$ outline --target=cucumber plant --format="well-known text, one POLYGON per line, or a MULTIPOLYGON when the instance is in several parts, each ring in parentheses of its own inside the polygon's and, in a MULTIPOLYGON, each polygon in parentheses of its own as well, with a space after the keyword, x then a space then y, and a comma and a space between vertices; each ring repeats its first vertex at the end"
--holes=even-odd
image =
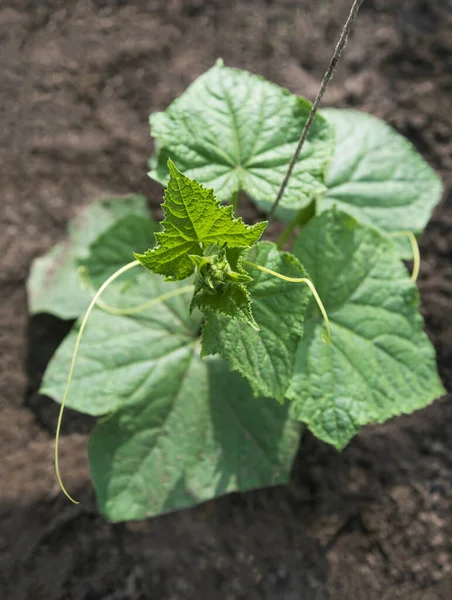
POLYGON ((193 505, 223 494, 287 482, 302 430, 308 428, 319 438, 341 450, 363 426, 422 408, 444 393, 435 365, 435 352, 424 331, 416 285, 401 259, 418 258, 415 237, 420 235, 443 191, 439 178, 408 141, 378 119, 356 111, 329 109, 317 115, 275 214, 288 225, 278 244, 265 239, 267 222, 247 224, 237 215, 244 198, 269 212, 312 106, 309 102, 257 76, 216 63, 164 111, 149 118, 157 152, 150 162, 150 176, 165 186, 164 221, 159 225, 149 217, 144 199, 136 196, 94 203, 73 223, 68 241, 34 263, 28 283, 31 312, 52 312, 63 318, 79 319, 52 359, 44 376, 41 392, 78 411, 99 417, 89 442, 90 469, 101 512, 112 521, 138 519, 193 505))

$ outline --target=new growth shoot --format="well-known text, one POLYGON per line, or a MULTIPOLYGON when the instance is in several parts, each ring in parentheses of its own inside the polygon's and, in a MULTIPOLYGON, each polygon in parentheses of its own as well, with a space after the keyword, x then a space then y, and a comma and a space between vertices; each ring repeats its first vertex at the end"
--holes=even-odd
MULTIPOLYGON (((244 260, 244 254, 257 243, 266 227, 266 222, 248 226, 240 219, 234 218, 232 207, 221 205, 212 192, 184 175, 169 160, 170 181, 165 194, 164 212, 165 218, 162 223, 162 231, 156 234, 157 245, 143 254, 136 254, 136 260, 124 266, 111 275, 94 294, 82 321, 77 335, 65 389, 63 394, 56 432, 55 463, 56 475, 61 488, 70 501, 75 502, 65 488, 60 474, 58 447, 63 413, 72 379, 81 339, 91 312, 96 305, 104 311, 118 316, 133 315, 151 308, 157 304, 189 291, 194 291, 190 307, 190 312, 196 307, 207 315, 214 313, 241 321, 259 333, 260 328, 253 315, 252 308, 253 297, 247 287, 253 280, 243 266, 247 265, 285 281, 306 284, 310 289, 324 318, 327 330, 327 342, 331 342, 331 329, 325 308, 312 282, 306 278, 289 277, 265 266, 244 260), (188 278, 195 274, 195 283, 165 293, 147 302, 131 308, 115 308, 105 303, 99 298, 105 289, 121 275, 141 264, 157 275, 166 275, 167 279, 179 280, 188 278)), ((82 268, 79 273, 85 285, 94 291, 86 269, 82 268)), ((286 255, 278 250, 277 255, 286 255)))

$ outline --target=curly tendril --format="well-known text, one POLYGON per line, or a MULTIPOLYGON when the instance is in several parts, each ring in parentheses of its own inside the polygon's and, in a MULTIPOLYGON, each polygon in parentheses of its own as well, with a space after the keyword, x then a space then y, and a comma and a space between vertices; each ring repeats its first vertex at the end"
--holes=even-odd
MULTIPOLYGON (((194 285, 188 285, 165 293, 153 299, 148 302, 134 307, 121 309, 109 306, 99 299, 101 295, 109 285, 124 273, 141 264, 138 259, 124 266, 111 275, 94 294, 87 310, 82 320, 73 350, 69 372, 61 404, 57 425, 55 440, 55 457, 54 459, 56 476, 60 487, 63 492, 72 503, 78 504, 67 491, 62 481, 59 465, 59 441, 63 414, 68 395, 69 390, 72 379, 76 360, 81 340, 89 317, 94 307, 97 306, 106 312, 116 315, 122 316, 136 314, 150 308, 171 298, 193 290, 194 285)), ((82 271, 78 273, 83 277, 85 284, 89 283, 89 287, 94 291, 86 271, 82 271)))
MULTIPOLYGON (((141 313, 150 308, 169 299, 194 290, 194 285, 192 284, 167 292, 145 303, 128 308, 122 308, 114 307, 109 305, 99 298, 96 301, 96 306, 105 312, 117 316, 127 316, 141 313)), ((88 269, 84 266, 80 266, 78 270, 79 276, 85 286, 91 293, 94 296, 97 292, 90 279, 88 269)))
POLYGON ((420 266, 420 255, 419 246, 415 236, 412 231, 402 231, 398 232, 392 233, 391 232, 390 237, 408 237, 412 248, 413 256, 413 270, 411 276, 412 281, 416 282, 419 274, 420 266))
POLYGON ((327 344, 331 343, 332 336, 330 324, 328 316, 324 306, 316 289, 312 282, 307 278, 294 278, 286 276, 267 268, 248 261, 243 261, 243 264, 246 264, 261 271, 269 274, 285 281, 296 283, 305 283, 309 288, 314 297, 324 319, 327 332, 327 340, 322 335, 322 340, 327 344))

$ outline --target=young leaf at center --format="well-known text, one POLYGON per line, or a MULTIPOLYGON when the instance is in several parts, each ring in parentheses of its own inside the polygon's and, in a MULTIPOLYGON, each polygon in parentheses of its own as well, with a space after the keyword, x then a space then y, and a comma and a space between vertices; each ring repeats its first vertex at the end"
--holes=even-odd
POLYGON ((227 244, 228 248, 252 246, 261 236, 267 225, 266 221, 250 226, 246 225, 241 218, 234 219, 232 206, 222 206, 214 195, 213 190, 204 187, 196 181, 187 177, 178 170, 172 161, 168 160, 170 179, 165 194, 165 201, 162 205, 165 217, 162 223, 163 231, 156 234, 158 245, 144 254, 137 254, 136 258, 147 268, 153 272, 164 275, 170 280, 183 280, 195 271, 193 256, 202 256, 206 247, 212 244, 220 246, 227 244))
POLYGON ((247 250, 243 248, 231 248, 213 246, 207 250, 207 255, 202 257, 198 256, 190 256, 196 266, 197 274, 195 282, 195 290, 190 308, 192 310, 196 307, 203 311, 208 311, 221 314, 231 318, 238 319, 258 331, 259 327, 254 318, 251 308, 251 297, 246 285, 253 280, 246 272, 241 264, 242 255, 247 250))

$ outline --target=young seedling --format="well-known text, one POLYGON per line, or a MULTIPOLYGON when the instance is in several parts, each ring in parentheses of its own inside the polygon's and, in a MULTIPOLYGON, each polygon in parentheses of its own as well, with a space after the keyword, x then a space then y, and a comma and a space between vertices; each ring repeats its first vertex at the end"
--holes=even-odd
MULTIPOLYGON (((96 306, 111 315, 110 319, 139 317, 175 298, 192 295, 184 310, 189 314, 201 310, 204 315, 197 322, 204 322, 200 339, 202 355, 220 354, 248 380, 255 394, 273 397, 282 402, 287 398, 292 400, 291 409, 293 415, 309 425, 318 436, 340 447, 353 436, 360 424, 353 405, 343 405, 347 381, 336 380, 342 392, 335 402, 331 394, 336 384, 328 383, 327 370, 318 381, 326 380, 315 393, 312 386, 318 375, 309 371, 316 363, 329 364, 338 360, 345 375, 348 363, 363 366, 388 344, 392 353, 396 347, 400 317, 408 322, 401 327, 405 340, 397 352, 400 357, 395 364, 380 364, 376 374, 379 382, 375 389, 362 388, 354 373, 347 373, 353 383, 348 393, 360 392, 368 404, 366 410, 359 406, 362 423, 380 419, 378 409, 384 416, 398 413, 400 406, 395 401, 400 389, 406 394, 414 385, 422 406, 432 389, 442 391, 432 362, 433 354, 425 336, 420 330, 413 300, 400 302, 396 299, 414 291, 393 245, 374 229, 358 225, 352 217, 333 209, 310 221, 295 243, 292 254, 280 251, 274 244, 259 241, 266 227, 266 222, 250 226, 235 218, 231 207, 222 206, 211 191, 183 175, 170 160, 170 179, 163 204, 164 218, 161 231, 156 234, 157 245, 113 273, 94 295, 78 330, 72 355, 69 376, 64 389, 57 429, 55 461, 58 480, 65 494, 75 502, 64 487, 59 470, 58 445, 62 418, 81 340, 89 317, 96 306), (167 280, 193 282, 159 294, 143 303, 121 308, 100 302, 100 295, 122 275, 141 264, 156 274, 144 277, 166 276, 167 280), (306 274, 297 257, 304 258, 312 272, 319 274, 319 289, 336 317, 332 327, 345 318, 353 338, 356 324, 347 315, 366 308, 366 301, 359 301, 353 310, 354 297, 367 296, 374 287, 380 288, 382 310, 387 303, 382 281, 386 281, 395 315, 385 312, 384 319, 391 325, 381 322, 371 293, 366 327, 373 333, 375 326, 380 340, 376 346, 370 334, 358 333, 362 341, 345 338, 342 326, 332 335, 329 317, 315 286, 306 274), (399 388, 385 373, 386 382, 380 382, 387 367, 396 373, 401 364, 404 379, 409 369, 413 370, 408 388, 399 388), (325 322, 328 337, 314 334, 317 320, 315 304, 325 322), (341 364, 344 349, 365 342, 363 347, 351 351, 357 358, 341 364), (305 290, 291 287, 295 283, 304 283, 316 302, 310 306, 305 290), (317 336, 328 342, 329 350, 322 350, 314 340, 317 336), (315 256, 311 251, 322 237, 324 245, 315 256), (421 354, 425 360, 430 353, 430 365, 419 362, 421 354), (415 340, 410 349, 405 346, 410 336, 415 340), (353 290, 353 297, 347 297, 349 287, 353 290), (394 339, 385 340, 390 331, 394 339), (374 283, 374 272, 379 273, 374 283)), ((130 518, 138 514, 126 507, 121 509, 119 518, 130 518)), ((359 330, 363 321, 360 314, 357 322, 359 330)), ((52 379, 52 364, 46 382, 52 379)), ((86 282, 86 268, 81 267, 86 282)))
POLYGON ((158 144, 149 175, 166 186, 161 227, 149 218, 142 201, 119 200, 89 209, 115 215, 95 238, 74 226, 72 242, 33 265, 29 286, 32 312, 51 311, 66 318, 86 314, 60 346, 47 369, 41 391, 61 403, 55 453, 58 480, 64 492, 57 455, 64 406, 99 417, 88 444, 91 472, 101 512, 112 521, 139 519, 192 505, 231 492, 287 482, 303 427, 309 428, 317 437, 341 450, 363 426, 422 408, 444 392, 436 370, 434 350, 422 328, 416 280, 420 267, 417 241, 442 193, 441 181, 407 141, 378 119, 355 111, 329 109, 316 114, 323 93, 345 42, 360 1, 354 0, 352 12, 314 105, 255 75, 226 67, 220 62, 194 82, 165 112, 151 115, 151 130, 158 144), (236 214, 243 192, 260 208, 288 224, 278 243, 262 240, 268 223, 245 224, 236 214), (415 259, 411 278, 401 259, 415 259))
MULTIPOLYGON (((252 297, 246 286, 254 280, 246 270, 246 266, 256 269, 287 282, 306 284, 311 291, 325 320, 328 333, 328 342, 332 341, 327 313, 312 282, 306 277, 299 278, 289 277, 266 267, 243 259, 258 241, 267 226, 266 221, 251 226, 244 224, 241 218, 234 219, 232 207, 223 206, 214 196, 213 192, 180 173, 172 161, 168 161, 170 179, 162 207, 165 217, 161 224, 164 231, 156 233, 157 246, 143 254, 136 254, 136 259, 114 272, 95 293, 81 322, 75 343, 66 385, 64 391, 56 430, 55 465, 58 482, 64 493, 73 502, 77 503, 66 490, 60 474, 58 446, 63 414, 73 374, 81 339, 89 317, 95 306, 113 315, 129 316, 143 312, 171 298, 194 290, 189 309, 191 314, 196 307, 208 315, 219 314, 243 323, 258 333, 261 329, 252 314, 252 297), (184 280, 195 274, 194 284, 170 291, 146 303, 126 309, 112 307, 100 301, 100 296, 117 278, 141 264, 156 274, 165 275, 168 281, 184 280)), ((87 268, 80 267, 85 278, 87 268)), ((206 345, 203 353, 209 354, 206 345)))

